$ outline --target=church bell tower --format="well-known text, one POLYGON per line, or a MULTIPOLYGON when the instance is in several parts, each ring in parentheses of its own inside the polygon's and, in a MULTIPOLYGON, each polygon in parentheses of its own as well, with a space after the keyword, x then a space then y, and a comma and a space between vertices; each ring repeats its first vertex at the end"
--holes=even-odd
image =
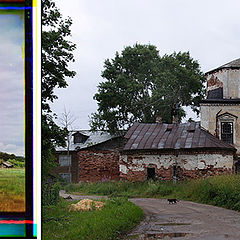
POLYGON ((201 126, 207 130, 213 135, 225 142, 233 145, 237 150, 237 155, 240 155, 240 58, 239 58, 210 71, 205 74, 207 82, 207 97, 200 103, 201 119, 201 126))

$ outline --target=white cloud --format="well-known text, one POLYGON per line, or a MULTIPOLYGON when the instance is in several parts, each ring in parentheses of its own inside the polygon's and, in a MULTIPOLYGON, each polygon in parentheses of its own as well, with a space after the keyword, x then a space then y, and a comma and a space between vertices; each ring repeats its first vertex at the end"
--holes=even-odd
POLYGON ((12 144, 5 144, 1 142, 0 143, 0 150, 1 152, 5 152, 11 154, 15 154, 17 156, 24 156, 24 150, 23 146, 19 146, 12 144))

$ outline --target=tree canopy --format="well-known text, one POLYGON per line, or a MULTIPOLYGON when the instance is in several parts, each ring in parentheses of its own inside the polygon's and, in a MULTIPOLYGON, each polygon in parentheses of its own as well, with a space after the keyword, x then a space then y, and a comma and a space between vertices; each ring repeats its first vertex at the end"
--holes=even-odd
POLYGON ((42 173, 44 174, 48 173, 49 169, 54 165, 54 154, 56 146, 65 146, 65 138, 67 133, 64 129, 59 127, 55 122, 56 114, 52 113, 49 103, 54 101, 57 97, 54 93, 54 88, 66 88, 67 86, 66 77, 74 77, 76 73, 68 68, 68 63, 74 61, 73 51, 77 46, 67 39, 71 36, 71 32, 70 28, 72 23, 71 17, 64 20, 59 10, 56 6, 53 0, 43 0, 42 3, 42 173))
POLYGON ((97 101, 98 107, 97 112, 92 114, 90 122, 92 130, 100 129, 108 130, 113 133, 121 129, 127 129, 134 121, 145 122, 155 122, 156 116, 161 116, 164 122, 168 123, 172 122, 172 117, 177 114, 180 120, 186 115, 183 106, 190 106, 194 111, 198 113, 199 102, 203 97, 205 93, 205 89, 204 84, 205 80, 204 75, 200 69, 199 63, 190 56, 189 52, 182 52, 165 55, 161 57, 156 47, 152 45, 146 45, 136 44, 132 46, 125 47, 121 53, 116 52, 114 59, 105 59, 104 68, 101 75, 105 81, 101 82, 98 87, 98 91, 93 97, 97 101))

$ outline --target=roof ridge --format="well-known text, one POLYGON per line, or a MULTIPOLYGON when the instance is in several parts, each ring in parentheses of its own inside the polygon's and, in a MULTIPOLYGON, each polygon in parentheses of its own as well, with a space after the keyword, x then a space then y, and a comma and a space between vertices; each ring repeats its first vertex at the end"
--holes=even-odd
POLYGON ((238 59, 235 59, 218 67, 206 72, 205 74, 208 74, 221 69, 226 68, 240 68, 240 58, 236 58, 238 59))

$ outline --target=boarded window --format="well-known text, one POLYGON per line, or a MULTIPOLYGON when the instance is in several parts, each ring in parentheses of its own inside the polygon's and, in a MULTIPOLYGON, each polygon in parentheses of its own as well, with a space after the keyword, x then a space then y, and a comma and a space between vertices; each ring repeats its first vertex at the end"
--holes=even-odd
POLYGON ((69 155, 60 155, 59 158, 59 162, 60 166, 71 166, 71 155, 67 156, 69 155))
POLYGON ((221 125, 221 140, 227 143, 232 144, 233 142, 233 123, 231 122, 222 122, 221 125))
POLYGON ((155 177, 155 168, 147 168, 147 179, 154 179, 155 177))
POLYGON ((65 182, 70 183, 71 181, 71 173, 60 173, 59 175, 65 182))

